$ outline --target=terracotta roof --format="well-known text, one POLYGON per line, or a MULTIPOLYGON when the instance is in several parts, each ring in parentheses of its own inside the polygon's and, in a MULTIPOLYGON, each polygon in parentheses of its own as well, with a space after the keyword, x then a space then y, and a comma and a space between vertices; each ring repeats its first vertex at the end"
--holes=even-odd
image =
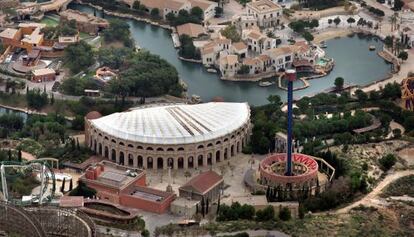
POLYGON ((83 196, 62 196, 59 201, 59 206, 62 207, 83 207, 84 205, 84 200, 83 196))
POLYGON ((283 46, 283 47, 268 49, 270 50, 265 51, 267 55, 272 54, 270 55, 277 56, 293 53, 293 47, 291 46, 283 46))
POLYGON ((164 8, 172 9, 173 10, 177 10, 177 11, 183 8, 183 7, 187 2, 184 0, 165 0, 164 3, 164 8))
POLYGON ((184 185, 180 187, 180 189, 185 190, 192 190, 200 194, 204 194, 216 186, 223 182, 223 180, 222 176, 221 176, 215 172, 210 170, 202 173, 194 177, 185 184, 184 185))
POLYGON ((85 117, 86 119, 91 120, 96 119, 102 117, 102 114, 96 111, 92 111, 88 113, 85 117))
POLYGON ((214 52, 214 47, 210 46, 211 47, 203 47, 201 50, 201 54, 204 55, 209 54, 214 52))
POLYGON ((271 58, 267 55, 261 54, 263 55, 259 55, 257 58, 263 62, 271 60, 271 58))
POLYGON ((259 32, 255 31, 251 31, 248 35, 248 37, 258 40, 264 37, 264 35, 263 35, 259 32))
POLYGON ((280 10, 281 8, 278 4, 271 2, 273 1, 267 0, 260 0, 256 1, 247 3, 247 6, 250 7, 259 12, 264 12, 280 10))
POLYGON ((217 3, 211 1, 203 0, 189 0, 189 3, 190 1, 192 7, 199 7, 203 10, 206 11, 209 7, 213 5, 216 6, 217 6, 217 3))
POLYGON ((193 38, 195 38, 204 33, 204 29, 202 25, 191 23, 185 23, 187 24, 180 25, 175 28, 177 28, 177 32, 179 35, 183 35, 185 34, 193 38))
POLYGON ((221 63, 224 64, 233 65, 237 63, 238 61, 238 59, 237 55, 229 55, 222 57, 220 60, 221 63))
POLYGON ((260 63, 258 59, 256 58, 246 58, 243 60, 243 64, 246 65, 255 65, 260 63))
POLYGON ((0 33, 0 37, 2 38, 13 39, 16 35, 19 32, 17 31, 19 30, 15 29, 8 28, 6 29, 0 33))
POLYGON ((213 41, 218 44, 231 44, 231 40, 224 37, 216 39, 213 41))
POLYGON ((239 51, 240 50, 247 49, 247 47, 245 43, 243 42, 235 42, 237 43, 233 43, 232 45, 235 49, 239 51))

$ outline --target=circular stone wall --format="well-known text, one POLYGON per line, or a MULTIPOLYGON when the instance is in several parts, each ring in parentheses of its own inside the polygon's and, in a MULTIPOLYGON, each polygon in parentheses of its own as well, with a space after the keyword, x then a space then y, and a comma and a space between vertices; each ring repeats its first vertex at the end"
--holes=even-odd
POLYGON ((259 165, 260 181, 262 185, 274 186, 278 186, 280 185, 285 186, 290 183, 294 187, 299 187, 306 186, 311 187, 316 185, 318 177, 318 164, 315 159, 310 156, 303 154, 296 153, 292 155, 293 164, 292 168, 294 176, 285 176, 285 166, 287 157, 287 153, 279 153, 270 155, 261 161, 259 165))

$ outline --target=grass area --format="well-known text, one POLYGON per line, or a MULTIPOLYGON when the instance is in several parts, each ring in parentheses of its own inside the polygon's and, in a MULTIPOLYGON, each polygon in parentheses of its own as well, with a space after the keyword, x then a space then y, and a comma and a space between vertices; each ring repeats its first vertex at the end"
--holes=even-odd
POLYGON ((414 181, 414 175, 408 175, 410 176, 403 177, 399 179, 388 185, 381 195, 382 197, 399 196, 407 195, 411 197, 414 197, 414 185, 413 187, 414 181))
POLYGON ((88 33, 82 32, 80 32, 80 35, 79 35, 81 39, 85 39, 86 38, 91 37, 88 33))
POLYGON ((367 237, 388 236, 404 236, 405 231, 399 226, 398 221, 394 218, 393 214, 384 210, 380 210, 367 208, 367 209, 356 210, 348 215, 332 215, 328 214, 311 216, 305 217, 303 220, 295 219, 285 222, 279 220, 268 222, 242 221, 220 222, 212 222, 201 227, 189 227, 185 228, 170 224, 156 230, 155 235, 158 236, 161 234, 170 235, 179 231, 181 236, 191 236, 197 234, 214 234, 216 233, 263 229, 268 230, 277 230, 296 237, 309 237, 326 236, 349 237, 356 237, 363 236, 367 237))
POLYGON ((45 16, 41 21, 41 23, 45 24, 49 27, 56 27, 59 23, 58 21, 52 18, 45 16))

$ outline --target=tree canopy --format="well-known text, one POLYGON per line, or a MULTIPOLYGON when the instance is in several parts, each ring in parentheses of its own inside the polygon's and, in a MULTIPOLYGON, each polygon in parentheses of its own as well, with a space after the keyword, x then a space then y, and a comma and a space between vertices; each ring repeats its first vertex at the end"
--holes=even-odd
POLYGON ((129 26, 126 22, 119 19, 111 19, 109 22, 110 24, 108 28, 104 30, 103 35, 105 41, 108 42, 120 41, 121 42, 127 47, 131 47, 133 46, 133 42, 131 38, 130 29, 129 31, 129 26))
POLYGON ((68 67, 73 73, 77 73, 88 68, 89 66, 93 65, 95 61, 94 58, 94 54, 92 50, 92 47, 84 41, 81 41, 74 44, 72 44, 65 48, 64 57, 65 62, 67 63, 68 67))
POLYGON ((234 43, 234 42, 238 42, 241 41, 241 36, 238 32, 235 26, 236 25, 228 25, 228 26, 221 30, 221 35, 229 39, 234 43))
POLYGON ((179 83, 178 73, 174 67, 163 59, 156 55, 151 54, 148 52, 140 52, 127 59, 125 62, 120 68, 120 73, 118 79, 110 81, 107 88, 110 92, 123 97, 130 95, 131 96, 145 97, 158 96, 166 94, 181 95, 182 89, 179 83))

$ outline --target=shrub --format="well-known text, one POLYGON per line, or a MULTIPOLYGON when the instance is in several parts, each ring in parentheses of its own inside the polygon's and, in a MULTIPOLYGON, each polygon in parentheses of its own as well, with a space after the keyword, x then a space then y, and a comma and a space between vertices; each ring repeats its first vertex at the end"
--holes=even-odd
POLYGON ((286 207, 282 207, 280 210, 279 214, 279 218, 284 221, 287 221, 291 219, 291 213, 290 209, 286 207))
POLYGON ((394 166, 397 160, 395 156, 392 154, 388 154, 379 159, 379 161, 381 168, 383 171, 387 171, 394 166))
POLYGON ((274 219, 275 213, 273 207, 269 205, 265 209, 261 210, 258 210, 256 213, 256 220, 259 221, 270 221, 274 219))

